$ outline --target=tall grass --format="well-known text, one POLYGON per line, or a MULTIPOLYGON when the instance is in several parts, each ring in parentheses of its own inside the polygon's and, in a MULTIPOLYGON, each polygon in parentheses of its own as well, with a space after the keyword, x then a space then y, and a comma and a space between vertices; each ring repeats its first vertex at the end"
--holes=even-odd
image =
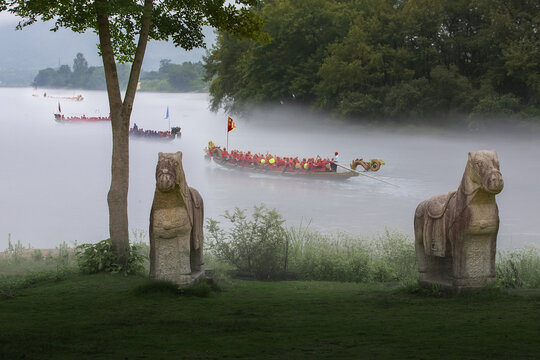
MULTIPOLYGON (((264 279, 281 278, 283 274, 293 274, 298 280, 314 280, 356 282, 398 282, 405 285, 413 285, 417 279, 417 266, 413 239, 409 235, 387 228, 384 232, 371 237, 354 235, 344 232, 324 233, 311 229, 310 224, 285 229, 277 213, 258 206, 256 212, 258 221, 249 221, 245 216, 241 222, 237 216, 233 220, 242 228, 236 228, 235 234, 242 234, 242 242, 228 242, 228 238, 221 238, 222 246, 226 246, 228 256, 233 258, 238 254, 247 257, 252 266, 258 266, 256 259, 265 259, 263 266, 272 260, 268 257, 274 256, 279 265, 276 276, 265 276, 264 279), (261 251, 269 240, 271 251, 261 251), (243 249, 238 253, 232 245, 243 249), (280 231, 268 227, 282 227, 280 231), (246 242, 252 247, 244 247, 246 242), (255 234, 257 239, 253 247, 255 234)), ((63 242, 52 251, 24 247, 20 241, 14 242, 8 236, 8 248, 0 253, 0 296, 10 297, 19 288, 23 288, 42 281, 63 279, 70 274, 79 272, 75 248, 63 242)), ((496 273, 498 284, 508 288, 540 288, 540 246, 530 244, 521 249, 498 251, 496 263, 496 273)), ((222 281, 226 279, 226 273, 238 267, 221 253, 215 251, 215 242, 219 237, 232 235, 219 227, 217 221, 211 221, 207 224, 205 257, 206 269, 215 269, 215 278, 222 281), (208 231, 208 226, 213 226, 212 231, 208 231)), ((133 246, 139 257, 145 258, 143 274, 147 274, 149 268, 147 234, 142 231, 133 234, 133 246)))
MULTIPOLYGON (((88 244, 78 245, 75 241, 72 247, 65 242, 60 243, 55 249, 33 249, 29 244, 26 248, 19 239, 14 243, 8 233, 8 248, 0 252, 0 298, 13 298, 19 290, 45 281, 57 281, 87 270, 81 263, 85 264, 83 253, 80 248, 96 246, 98 244, 88 244)), ((138 272, 147 274, 149 270, 148 256, 149 252, 149 244, 144 241, 147 237, 145 231, 133 231, 133 240, 131 251, 134 259, 138 259, 141 266, 137 267, 138 272)), ((104 261, 105 257, 99 254, 95 257, 98 261, 104 261)))
MULTIPOLYGON (((386 229, 383 233, 370 237, 354 235, 344 232, 325 234, 310 228, 310 225, 284 229, 284 219, 274 210, 269 210, 262 206, 254 207, 253 220, 249 219, 245 211, 238 209, 232 214, 227 211, 223 217, 230 222, 232 230, 226 231, 216 220, 208 219, 206 236, 208 240, 207 252, 216 264, 224 262, 242 271, 251 271, 255 276, 260 267, 267 272, 264 279, 278 279, 283 274, 294 274, 298 280, 315 280, 361 282, 398 282, 404 285, 416 284, 418 275, 414 238, 396 230, 386 229), (268 273, 268 267, 263 265, 272 262, 272 273, 268 273)), ((540 287, 540 250, 538 246, 529 245, 523 249, 499 252, 496 261, 498 284, 505 287, 519 287, 536 288, 540 287)))
POLYGON ((524 248, 510 251, 508 250, 498 252, 496 268, 497 272, 497 278, 504 287, 516 288, 522 287, 527 288, 540 288, 540 246, 532 244, 527 244, 524 248))
POLYGON ((11 243, 11 236, 8 234, 8 248, 0 253, 0 298, 10 298, 14 297, 18 291, 38 283, 49 281, 57 281, 66 278, 77 271, 75 262, 74 249, 69 247, 67 243, 63 242, 55 249, 44 251, 23 246, 20 240, 15 243, 11 243))
POLYGON ((343 232, 339 232, 335 234, 325 234, 305 228, 299 227, 289 229, 288 233, 289 237, 288 265, 289 271, 296 273, 300 279, 311 280, 370 282, 382 282, 397 281, 404 284, 415 282, 417 278, 416 260, 413 241, 409 236, 394 230, 386 229, 384 233, 371 238, 356 236, 343 232))

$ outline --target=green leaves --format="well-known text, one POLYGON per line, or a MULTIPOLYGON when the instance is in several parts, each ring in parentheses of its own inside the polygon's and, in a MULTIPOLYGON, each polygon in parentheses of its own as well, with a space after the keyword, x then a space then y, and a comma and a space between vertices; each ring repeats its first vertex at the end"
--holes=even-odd
POLYGON ((449 116, 476 116, 486 106, 476 107, 478 103, 490 101, 494 96, 518 99, 518 109, 509 101, 510 109, 502 109, 500 115, 534 116, 540 107, 540 13, 537 2, 493 0, 460 0, 445 2, 433 0, 363 0, 351 2, 340 2, 320 0, 279 0, 265 2, 258 12, 265 20, 264 28, 271 40, 270 44, 240 41, 221 33, 217 45, 206 59, 207 80, 211 80, 212 110, 222 107, 229 112, 249 111, 253 106, 272 104, 301 103, 349 117, 432 118, 445 120, 449 116))
POLYGON ((270 210, 262 205, 253 209, 252 219, 248 219, 244 210, 236 208, 233 213, 226 211, 223 217, 230 222, 230 227, 227 232, 221 228, 218 222, 212 219, 207 219, 206 232, 210 250, 218 259, 228 262, 233 265, 240 271, 254 274, 257 279, 274 279, 282 275, 286 269, 287 233, 283 226, 284 220, 276 210, 270 210))
POLYGON ((141 273, 144 269, 143 265, 147 258, 146 255, 142 254, 138 246, 134 244, 130 246, 127 263, 124 265, 119 262, 118 257, 114 249, 114 245, 111 239, 106 239, 94 244, 83 244, 76 247, 76 252, 77 262, 81 271, 86 274, 91 274, 103 272, 116 273, 123 273, 127 275, 141 273))
MULTIPOLYGON (((56 31, 61 27, 68 28, 76 32, 83 32, 91 29, 98 32, 97 15, 98 11, 108 17, 111 43, 117 61, 121 63, 132 62, 136 48, 136 40, 139 34, 144 14, 144 1, 120 0, 97 1, 89 0, 1 0, 0 11, 8 11, 24 18, 18 25, 19 30, 38 21, 55 21, 51 30, 56 31)), ((163 0, 154 2, 151 13, 152 20, 149 35, 150 40, 172 40, 174 44, 188 50, 205 45, 202 30, 204 25, 212 26, 237 36, 263 40, 265 36, 260 32, 262 25, 262 18, 253 12, 249 6, 241 6, 225 5, 224 0, 183 0, 163 0)), ((236 2, 240 5, 255 5, 256 1, 248 0, 236 2)))

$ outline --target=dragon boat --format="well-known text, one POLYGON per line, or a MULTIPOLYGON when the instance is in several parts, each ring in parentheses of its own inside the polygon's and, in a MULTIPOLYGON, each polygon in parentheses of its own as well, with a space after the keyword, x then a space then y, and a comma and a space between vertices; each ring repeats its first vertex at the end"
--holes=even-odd
POLYGON ((262 162, 258 161, 257 162, 237 161, 232 156, 227 157, 223 156, 222 151, 219 147, 204 148, 206 159, 214 162, 222 167, 241 171, 289 177, 304 178, 343 180, 360 175, 357 171, 337 171, 337 169, 332 171, 330 166, 324 167, 299 168, 285 164, 279 165, 271 160, 262 162))
MULTIPOLYGON (((69 96, 55 96, 47 95, 45 92, 43 95, 44 98, 53 99, 64 100, 83 101, 84 99, 84 98, 81 94, 77 95, 69 96)), ((34 93, 32 96, 36 97, 40 96, 34 93)))
POLYGON ((129 131, 130 137, 135 139, 139 139, 161 141, 171 141, 177 138, 180 138, 181 134, 181 127, 173 127, 168 131, 145 130, 140 128, 132 127, 129 131))
POLYGON ((60 113, 56 113, 55 112, 54 117, 57 122, 65 123, 76 122, 93 122, 110 121, 110 115, 105 117, 103 116, 94 116, 88 117, 84 115, 80 116, 66 116, 60 113))

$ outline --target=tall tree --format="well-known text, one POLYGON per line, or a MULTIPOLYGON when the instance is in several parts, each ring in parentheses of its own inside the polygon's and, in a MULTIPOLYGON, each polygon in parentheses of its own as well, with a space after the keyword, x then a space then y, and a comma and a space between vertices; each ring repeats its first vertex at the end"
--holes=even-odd
POLYGON ((88 63, 84 57, 83 53, 77 53, 76 58, 74 59, 72 79, 72 84, 76 86, 82 86, 88 74, 88 63))
POLYGON ((129 183, 129 124, 138 81, 147 43, 150 39, 157 40, 172 40, 174 44, 187 50, 204 45, 203 26, 208 25, 241 37, 258 38, 263 21, 250 8, 259 2, 255 0, 235 0, 236 5, 225 4, 225 0, 62 0, 53 1, 32 0, 0 0, 0 11, 8 11, 23 18, 17 27, 21 29, 40 20, 54 22, 53 32, 62 27, 81 33, 91 28, 98 33, 100 53, 103 61, 111 118, 113 145, 112 154, 111 183, 107 198, 109 209, 109 232, 121 261, 126 262, 129 245, 129 236, 127 206, 127 199, 129 183), (126 91, 122 100, 116 62, 132 62, 131 69, 126 91))
POLYGON ((242 111, 245 105, 260 105, 269 102, 294 103, 308 103, 314 99, 314 86, 318 80, 317 72, 324 58, 327 45, 346 34, 351 18, 348 2, 329 0, 276 0, 264 2, 259 12, 266 20, 263 30, 269 34, 271 41, 256 43, 244 40, 240 41, 226 34, 219 34, 217 45, 205 60, 206 80, 211 81, 210 90, 212 97, 212 109, 216 110, 221 106, 230 111, 242 111))

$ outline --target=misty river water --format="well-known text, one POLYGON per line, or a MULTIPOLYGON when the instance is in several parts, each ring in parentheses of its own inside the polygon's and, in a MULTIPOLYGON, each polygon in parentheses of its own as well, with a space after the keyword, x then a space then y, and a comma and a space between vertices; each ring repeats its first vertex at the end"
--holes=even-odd
MULTIPOLYGON (((418 203, 434 195, 456 189, 462 177, 469 151, 496 149, 506 187, 497 197, 501 220, 498 241, 499 248, 516 248, 528 243, 540 244, 540 148, 537 136, 521 132, 499 132, 479 133, 443 131, 420 131, 409 128, 377 128, 325 122, 306 111, 261 113, 248 119, 234 117, 238 129, 229 133, 229 148, 300 157, 330 156, 338 150, 342 163, 347 164, 354 158, 382 158, 386 163, 379 172, 369 174, 400 186, 396 187, 361 176, 342 181, 285 178, 224 169, 205 160, 203 150, 209 140, 225 147, 227 114, 208 111, 208 94, 137 93, 131 121, 144 129, 166 130, 170 124, 164 118, 167 105, 170 109, 171 125, 182 126, 182 138, 167 143, 136 140, 130 142, 129 222, 131 230, 147 234, 149 214, 155 187, 155 168, 159 152, 183 151, 183 163, 188 184, 198 189, 205 200, 205 216, 220 220, 223 213, 236 207, 251 210, 254 205, 264 204, 279 211, 287 221, 286 226, 307 225, 324 233, 343 231, 356 235, 369 236, 392 229, 412 235, 414 211, 418 203)), ((59 101, 42 97, 44 91, 49 95, 72 96, 72 90, 42 90, 33 98, 31 88, 2 88, 0 92, 0 195, 0 250, 7 248, 9 233, 12 240, 37 248, 52 248, 65 241, 69 244, 95 242, 108 238, 108 213, 106 197, 110 183, 111 133, 109 123, 59 124, 52 119, 59 101)), ((108 115, 107 93, 100 91, 83 91, 84 102, 61 101, 62 112, 67 115, 108 115)))

